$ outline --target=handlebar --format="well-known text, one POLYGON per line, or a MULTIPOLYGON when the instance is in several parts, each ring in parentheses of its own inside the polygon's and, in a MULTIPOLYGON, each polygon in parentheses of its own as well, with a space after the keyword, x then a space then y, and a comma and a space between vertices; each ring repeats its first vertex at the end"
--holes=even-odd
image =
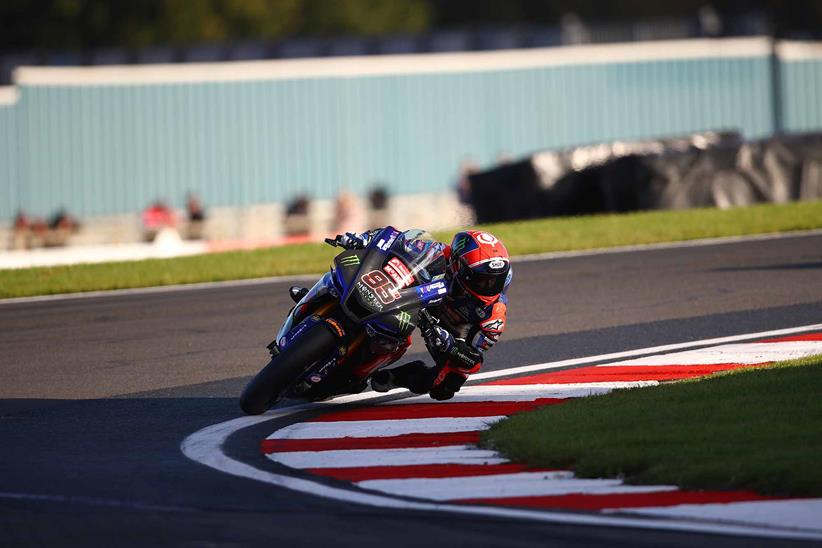
POLYGON ((324 240, 326 244, 330 245, 333 247, 338 247, 339 243, 337 239, 335 237, 334 239, 330 238, 325 238, 324 240))
POLYGON ((420 310, 419 315, 421 319, 427 322, 431 325, 436 325, 439 323, 437 319, 431 315, 431 314, 428 310, 424 308, 420 310))

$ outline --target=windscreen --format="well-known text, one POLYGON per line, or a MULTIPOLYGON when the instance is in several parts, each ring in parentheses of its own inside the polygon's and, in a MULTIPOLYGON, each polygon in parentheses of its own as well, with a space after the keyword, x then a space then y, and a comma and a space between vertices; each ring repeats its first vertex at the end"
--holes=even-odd
POLYGON ((435 240, 431 234, 421 229, 412 229, 401 233, 392 246, 391 250, 402 259, 414 276, 422 283, 427 283, 440 278, 444 276, 446 263, 442 251, 443 245, 435 240))

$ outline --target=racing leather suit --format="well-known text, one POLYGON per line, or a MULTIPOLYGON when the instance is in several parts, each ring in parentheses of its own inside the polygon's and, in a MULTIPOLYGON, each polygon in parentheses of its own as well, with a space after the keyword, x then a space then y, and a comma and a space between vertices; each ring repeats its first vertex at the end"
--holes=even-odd
MULTIPOLYGON (((374 379, 380 379, 384 382, 389 376, 393 385, 406 388, 418 394, 429 393, 432 398, 439 400, 450 399, 460 388, 469 376, 481 368, 485 353, 497 342, 504 330, 506 320, 507 300, 505 293, 512 279, 509 273, 505 287, 497 299, 488 305, 478 301, 469 294, 453 290, 457 285, 446 277, 450 290, 441 303, 427 309, 437 325, 428 325, 421 317, 419 327, 434 362, 433 367, 421 361, 414 361, 389 370, 381 369, 374 374, 374 379), (438 344, 436 337, 447 331, 447 344, 438 344)), ((398 361, 411 345, 410 337, 394 351, 387 355, 377 356, 359 368, 361 372, 367 374, 398 361)), ((434 241, 431 245, 438 246, 446 261, 450 260, 451 250, 449 245, 434 241)), ((371 236, 382 229, 359 235, 365 245, 371 236)))

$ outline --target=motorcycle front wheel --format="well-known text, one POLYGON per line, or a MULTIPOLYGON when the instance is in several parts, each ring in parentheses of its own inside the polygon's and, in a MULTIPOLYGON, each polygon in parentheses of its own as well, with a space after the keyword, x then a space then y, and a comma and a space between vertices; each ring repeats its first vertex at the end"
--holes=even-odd
POLYGON ((292 382, 311 365, 329 355, 338 346, 337 339, 323 322, 312 326, 276 356, 247 384, 240 397, 240 406, 243 412, 249 415, 257 415, 266 411, 278 401, 292 382))

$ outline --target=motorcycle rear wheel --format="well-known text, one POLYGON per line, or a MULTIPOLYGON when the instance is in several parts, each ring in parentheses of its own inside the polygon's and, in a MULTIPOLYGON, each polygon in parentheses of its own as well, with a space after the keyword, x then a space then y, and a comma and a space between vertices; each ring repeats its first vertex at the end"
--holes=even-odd
POLYGON ((314 363, 330 354, 338 345, 336 338, 324 323, 319 323, 310 328, 274 358, 247 384, 240 397, 240 406, 243 412, 249 415, 257 415, 263 413, 277 402, 292 382, 303 372, 314 363))

